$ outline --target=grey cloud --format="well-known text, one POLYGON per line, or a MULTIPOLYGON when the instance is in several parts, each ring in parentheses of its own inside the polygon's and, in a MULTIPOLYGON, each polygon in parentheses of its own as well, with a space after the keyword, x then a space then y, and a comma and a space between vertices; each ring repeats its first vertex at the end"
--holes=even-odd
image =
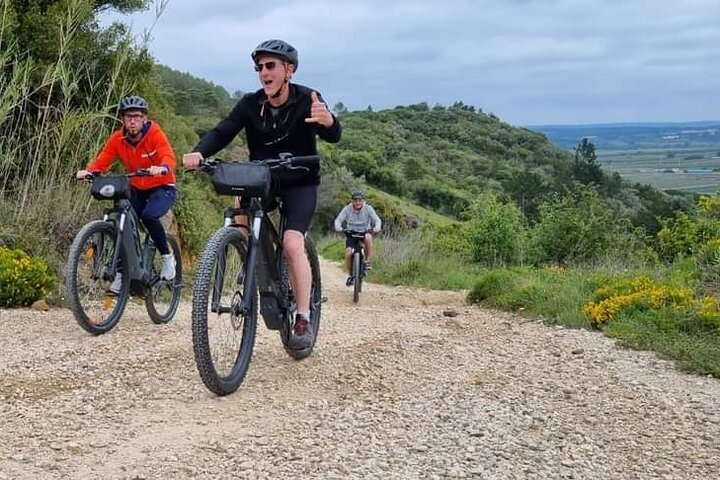
MULTIPOLYGON (((265 2, 172 0, 152 32, 151 52, 162 63, 221 84, 231 91, 259 89, 256 76, 250 67, 249 51, 262 40, 273 37, 287 39, 300 50, 301 65, 295 80, 318 88, 331 103, 341 101, 351 108, 382 108, 418 102, 450 104, 456 100, 491 111, 512 123, 530 123, 708 119, 708 105, 718 103, 717 93, 707 86, 720 74, 717 47, 720 36, 720 3, 715 0, 451 0, 418 2, 414 0, 278 0, 265 2)), ((131 19, 139 28, 142 23, 136 14, 131 19)))

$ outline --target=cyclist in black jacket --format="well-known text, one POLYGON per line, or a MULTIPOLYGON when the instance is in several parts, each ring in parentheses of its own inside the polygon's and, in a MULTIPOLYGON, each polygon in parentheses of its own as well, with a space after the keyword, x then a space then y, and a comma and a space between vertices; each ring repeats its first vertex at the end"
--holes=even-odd
MULTIPOLYGON (((256 47, 251 54, 262 88, 256 92, 247 94, 238 102, 229 115, 203 136, 190 154, 183 155, 183 165, 187 168, 198 168, 201 159, 211 156, 226 146, 244 129, 251 161, 278 157, 282 153, 290 153, 295 156, 317 155, 316 136, 328 142, 337 143, 341 135, 341 126, 338 120, 328 109, 320 94, 310 88, 289 82, 298 67, 298 51, 283 40, 267 40, 256 47)), ((287 222, 282 244, 290 267, 290 276, 297 303, 297 312, 291 348, 305 348, 310 346, 313 337, 309 321, 311 272, 304 248, 304 236, 308 229, 317 204, 317 193, 320 177, 319 172, 279 184, 279 193, 285 209, 287 222)))

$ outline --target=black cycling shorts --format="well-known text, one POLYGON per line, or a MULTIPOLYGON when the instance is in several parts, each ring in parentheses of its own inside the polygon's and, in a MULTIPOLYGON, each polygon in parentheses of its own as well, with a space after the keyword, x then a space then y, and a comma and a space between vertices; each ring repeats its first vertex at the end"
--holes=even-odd
POLYGON ((318 185, 306 185, 302 186, 281 188, 279 195, 282 201, 284 211, 286 220, 285 230, 294 230, 305 234, 308 230, 317 205, 318 185))
MULTIPOLYGON (((358 244, 359 244, 365 240, 363 239, 351 236, 347 235, 349 236, 346 236, 346 240, 345 244, 346 248, 349 248, 354 250, 358 244)), ((364 243, 362 243, 362 246, 364 246, 364 243)))

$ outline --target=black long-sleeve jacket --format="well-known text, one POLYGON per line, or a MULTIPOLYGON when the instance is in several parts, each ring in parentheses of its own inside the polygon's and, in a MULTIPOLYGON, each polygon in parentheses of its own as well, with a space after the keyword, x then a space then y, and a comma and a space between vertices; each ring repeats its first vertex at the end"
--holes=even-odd
MULTIPOLYGON (((241 130, 245 130, 251 160, 259 160, 278 157, 280 153, 290 153, 296 156, 317 154, 316 136, 330 143, 339 142, 341 135, 341 126, 338 119, 334 116, 334 123, 329 129, 315 123, 306 123, 305 119, 310 117, 312 89, 301 85, 289 83, 290 94, 286 103, 279 107, 272 107, 262 89, 245 95, 236 105, 229 115, 203 136, 193 150, 200 153, 206 158, 213 155, 230 143, 241 130)), ((319 174, 317 178, 308 179, 308 183, 319 183, 319 174)), ((319 99, 323 101, 321 96, 318 92, 319 99)))

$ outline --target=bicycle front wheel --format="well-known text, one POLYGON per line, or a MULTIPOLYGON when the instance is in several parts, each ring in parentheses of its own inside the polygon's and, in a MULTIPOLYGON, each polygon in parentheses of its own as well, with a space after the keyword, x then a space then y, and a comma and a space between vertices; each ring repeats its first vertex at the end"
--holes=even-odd
POLYGON ((85 330, 96 335, 106 333, 116 326, 122 315, 129 297, 129 282, 122 274, 116 285, 120 283, 116 292, 111 292, 110 288, 116 277, 113 270, 119 273, 126 270, 127 260, 123 250, 120 251, 118 268, 113 269, 112 261, 114 257, 115 249, 116 229, 114 225, 106 221, 96 220, 85 225, 76 236, 70 248, 66 278, 70 307, 78 324, 85 330))
POLYGON ((257 323, 257 293, 253 291, 246 312, 241 311, 247 256, 246 240, 240 231, 234 228, 221 228, 214 233, 202 253, 197 272, 193 294, 192 313, 192 337, 195 360, 201 379, 208 389, 219 396, 230 394, 237 390, 244 378, 248 369, 254 345, 257 323))
POLYGON ((181 255, 177 240, 173 236, 168 234, 167 241, 176 262, 175 273, 173 280, 164 280, 160 278, 160 273, 162 266, 162 256, 156 248, 150 266, 150 282, 149 290, 145 297, 146 310, 152 321, 157 324, 162 324, 167 323, 174 317, 181 299, 182 279, 182 266, 181 255))
POLYGON ((359 300, 359 295, 361 291, 362 285, 362 260, 361 256, 359 252, 355 252, 353 256, 352 266, 352 270, 354 278, 353 300, 356 304, 359 300))

